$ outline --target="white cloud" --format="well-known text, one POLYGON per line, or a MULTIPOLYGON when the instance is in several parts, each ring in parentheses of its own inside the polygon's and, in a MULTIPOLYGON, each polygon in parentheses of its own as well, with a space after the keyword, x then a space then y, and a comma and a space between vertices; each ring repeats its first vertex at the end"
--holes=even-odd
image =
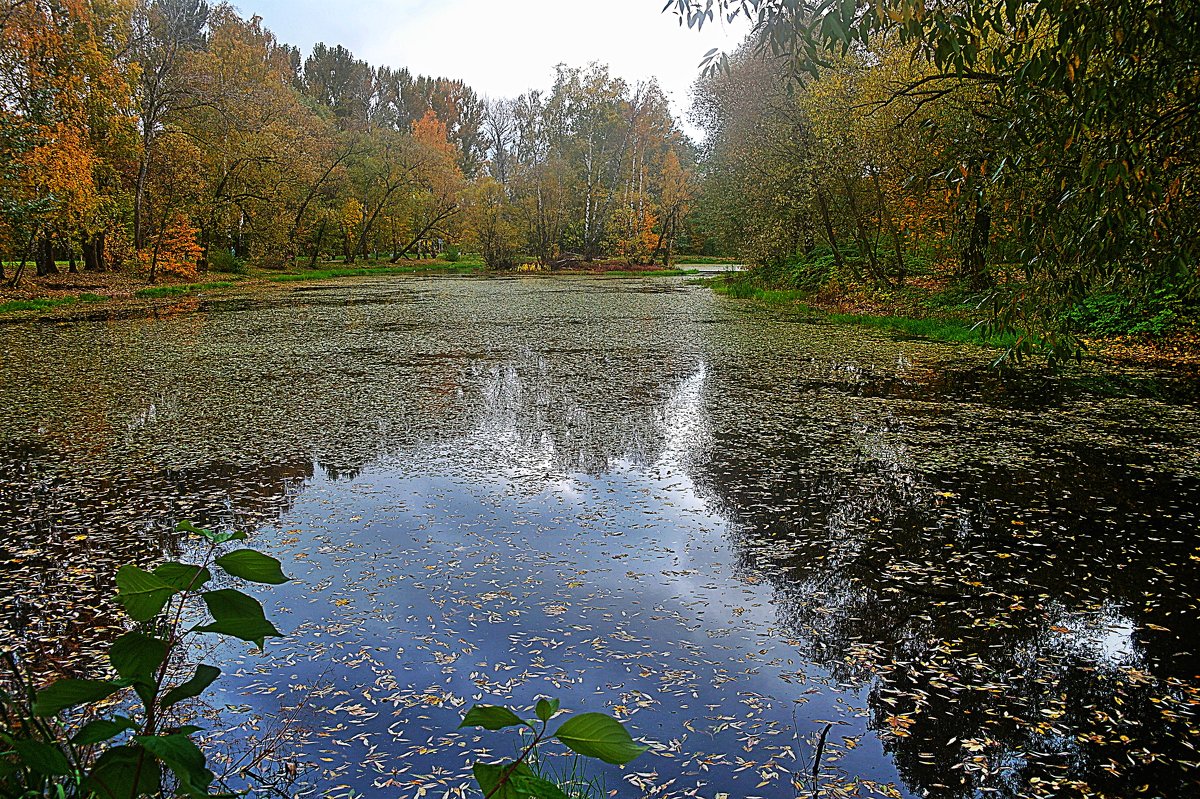
POLYGON ((317 41, 343 45, 371 64, 408 68, 415 73, 461 78, 481 94, 497 97, 516 95, 531 88, 549 88, 556 63, 582 66, 593 60, 609 64, 612 74, 633 81, 656 77, 671 98, 676 114, 682 119, 690 103, 688 92, 702 57, 712 46, 731 51, 747 29, 744 23, 730 26, 715 22, 700 33, 681 28, 672 13, 660 13, 664 0, 525 0, 499 3, 492 0, 344 0, 336 5, 311 0, 239 0, 243 15, 258 14, 280 40, 297 46, 306 54, 317 41))

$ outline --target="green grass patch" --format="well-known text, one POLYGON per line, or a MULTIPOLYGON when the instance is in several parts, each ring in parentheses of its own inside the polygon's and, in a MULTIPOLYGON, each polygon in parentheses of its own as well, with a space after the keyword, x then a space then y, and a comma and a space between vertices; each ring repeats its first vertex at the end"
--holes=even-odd
POLYGON ((232 281, 218 281, 214 282, 186 284, 177 284, 144 288, 135 292, 133 296, 141 298, 156 298, 183 295, 206 290, 211 290, 231 287, 237 284, 232 281))
POLYGON ((47 298, 39 298, 27 300, 17 300, 0 303, 0 313, 31 311, 39 311, 81 303, 89 303, 102 301, 107 298, 91 293, 85 293, 74 296, 47 298))
POLYGON ((773 289, 763 288, 740 275, 731 277, 720 276, 695 282, 711 287, 716 293, 738 299, 747 299, 770 305, 788 306, 793 309, 836 324, 848 324, 903 333, 911 336, 956 343, 966 343, 1007 349, 1015 345, 1017 338, 1013 333, 994 334, 986 332, 983 327, 960 320, 934 316, 921 318, 834 313, 820 310, 804 304, 812 293, 801 289, 773 289))
MULTIPOLYGON (((800 304, 811 295, 810 291, 789 288, 779 289, 765 288, 756 284, 743 273, 729 276, 724 275, 701 279, 695 282, 711 288, 714 292, 737 299, 751 299, 773 304, 800 304)), ((802 310, 815 311, 807 306, 802 306, 802 310)))
POLYGON ((914 336, 949 342, 975 344, 1008 349, 1016 344, 1017 336, 1011 333, 995 334, 986 333, 982 327, 958 320, 939 318, 916 318, 851 314, 823 313, 823 317, 834 323, 856 325, 899 332, 914 336))

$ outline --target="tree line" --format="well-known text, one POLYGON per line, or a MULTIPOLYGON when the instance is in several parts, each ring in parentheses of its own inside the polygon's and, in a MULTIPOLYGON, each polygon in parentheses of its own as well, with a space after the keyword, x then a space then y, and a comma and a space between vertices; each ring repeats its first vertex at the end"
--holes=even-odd
POLYGON ((19 280, 28 260, 41 275, 55 272, 64 259, 72 270, 141 269, 152 281, 164 272, 188 276, 198 269, 237 270, 248 258, 267 268, 384 256, 392 261, 458 246, 478 246, 491 266, 510 266, 520 260, 669 259, 694 191, 694 152, 672 118, 663 93, 654 82, 630 86, 600 66, 558 68, 552 90, 487 101, 461 80, 414 75, 407 70, 367 64, 342 46, 316 45, 308 56, 275 38, 258 17, 241 18, 230 5, 191 0, 0 0, 0 244, 13 275, 0 263, 0 279, 19 280))
POLYGON ((960 3, 890 0, 810 3, 794 0, 681 0, 668 4, 692 27, 711 23, 717 15, 749 17, 753 30, 740 51, 710 54, 695 112, 707 135, 704 215, 737 246, 747 248, 764 262, 800 261, 817 283, 833 273, 884 289, 902 284, 921 257, 954 262, 959 285, 995 308, 997 324, 1029 333, 1020 347, 1069 352, 1099 297, 1153 316, 1195 301, 1200 250, 1200 79, 1200 6, 1180 0, 1102 0, 1085 4, 1056 0, 966 0, 960 3))

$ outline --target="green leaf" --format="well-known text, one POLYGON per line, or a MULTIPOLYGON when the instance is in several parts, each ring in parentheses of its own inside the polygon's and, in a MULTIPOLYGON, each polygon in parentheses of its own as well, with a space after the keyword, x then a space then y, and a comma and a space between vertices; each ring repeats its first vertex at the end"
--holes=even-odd
POLYGON ((558 699, 539 699, 536 704, 535 711, 538 719, 544 722, 550 720, 559 709, 560 703, 558 699))
POLYGON ((153 574, 164 582, 181 590, 198 590, 211 579, 211 573, 207 568, 198 565, 175 562, 167 562, 154 569, 153 574))
POLYGON ((135 729, 136 725, 133 721, 123 716, 116 716, 112 719, 99 719, 91 721, 72 737, 71 742, 80 746, 96 744, 110 739, 128 730, 135 729))
POLYGON ((534 799, 571 799, 568 795, 555 784, 535 775, 515 774, 510 777, 510 783, 519 796, 534 799))
POLYGON ((280 636, 279 631, 266 618, 261 604, 253 598, 232 588, 204 592, 202 596, 214 620, 213 624, 197 627, 196 631, 219 633, 255 643, 262 649, 266 636, 280 636))
POLYGON ((135 799, 140 796, 160 794, 162 787, 162 774, 158 761, 141 747, 131 746, 120 746, 105 751, 98 759, 82 786, 84 795, 93 794, 99 799, 135 799))
POLYGON ((474 705, 465 715, 459 728, 468 727, 481 727, 488 730, 494 731, 509 727, 528 724, 509 709, 501 706, 483 705, 474 705))
POLYGON ((118 638, 111 646, 109 652, 110 663, 121 677, 131 681, 154 683, 155 673, 166 659, 168 648, 166 641, 138 632, 129 632, 118 638))
POLYGON ((473 767, 473 773, 485 797, 493 799, 528 799, 528 794, 519 793, 512 777, 521 776, 533 777, 533 772, 525 762, 511 763, 494 764, 476 763, 473 767), (509 768, 513 771, 501 787, 501 780, 509 768))
POLYGON ((175 529, 178 532, 186 532, 202 536, 211 540, 214 534, 209 530, 203 528, 199 528, 190 521, 185 520, 178 523, 175 529))
POLYGON ((214 778, 213 773, 206 768, 205 756, 193 740, 183 733, 155 736, 138 736, 135 740, 169 767, 179 780, 181 790, 186 794, 193 797, 205 797, 214 778))
POLYGON ((11 744, 23 764, 27 767, 43 775, 52 776, 67 775, 70 771, 70 765, 65 755, 57 748, 42 741, 14 739, 11 744))
POLYGON ((248 537, 244 532, 238 531, 218 533, 208 529, 198 527, 189 521, 184 521, 177 524, 176 531, 183 532, 187 532, 204 537, 212 543, 219 544, 227 542, 231 540, 244 540, 248 537))
POLYGON ((181 726, 168 728, 164 730, 164 734, 174 734, 191 735, 195 733, 203 731, 203 728, 195 725, 183 725, 181 726))
POLYGON ((536 775, 524 761, 516 764, 510 762, 497 764, 476 763, 473 767, 473 772, 484 796, 490 796, 494 799, 570 799, 567 795, 556 785, 536 775), (508 776, 501 786, 501 781, 507 770, 508 776))
POLYGON ((65 709, 102 700, 119 690, 121 686, 111 681, 66 679, 58 681, 37 693, 32 709, 33 715, 43 717, 55 715, 65 709))
POLYGON ((184 700, 198 696, 210 685, 214 682, 221 673, 221 669, 208 665, 201 664, 197 666, 194 676, 185 682, 167 691, 160 704, 164 709, 184 700))
POLYGON ((288 578, 282 572, 280 561, 252 549, 241 549, 229 553, 215 560, 215 564, 232 576, 259 583, 278 584, 288 582, 288 578))
POLYGON ((179 589, 153 574, 131 564, 126 564, 119 568, 116 579, 118 587, 117 599, 123 604, 129 616, 137 621, 148 621, 159 613, 174 594, 178 593, 179 589))
POLYGON ((623 765, 631 761, 648 748, 634 742, 632 738, 622 725, 612 717, 602 713, 585 713, 569 719, 559 728, 555 736, 561 742, 573 751, 586 756, 598 758, 610 764, 623 765))

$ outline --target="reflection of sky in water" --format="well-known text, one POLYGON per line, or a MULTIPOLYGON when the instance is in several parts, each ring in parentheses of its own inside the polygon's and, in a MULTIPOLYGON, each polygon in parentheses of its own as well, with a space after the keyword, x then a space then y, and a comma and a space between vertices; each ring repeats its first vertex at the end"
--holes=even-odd
MULTIPOLYGON (((634 732, 656 748, 625 771, 630 782, 668 787, 671 795, 689 795, 706 784, 743 795, 794 796, 787 769, 799 769, 806 754, 798 741, 821 727, 817 719, 836 721, 840 735, 862 735, 861 695, 854 691, 811 691, 829 676, 801 661, 778 639, 769 587, 735 577, 725 540, 727 522, 710 512, 682 466, 710 441, 702 401, 706 371, 702 363, 649 412, 663 442, 649 463, 641 451, 616 459, 605 474, 554 473, 553 441, 519 431, 517 397, 527 391, 511 368, 494 370, 476 432, 428 452, 400 452, 354 476, 351 487, 318 474, 280 522, 284 564, 303 581, 280 590, 278 608, 290 637, 271 646, 273 667, 247 660, 258 686, 276 686, 286 701, 285 685, 329 682, 328 694, 305 704, 324 727, 336 721, 349 748, 318 735, 308 752, 336 759, 320 783, 346 782, 362 790, 416 780, 455 789, 467 783, 462 769, 490 745, 501 756, 514 745, 500 737, 455 732, 458 715, 473 702, 529 705, 540 695, 557 696, 573 711, 607 708, 627 717, 634 732), (330 661, 354 668, 328 673, 330 661), (403 751, 424 740, 426 752, 403 751)), ((878 744, 868 741, 840 764, 859 776, 895 779, 880 766, 878 744)), ((608 768, 610 785, 619 785, 621 771, 608 768)))
POLYGON ((1063 636, 1065 645, 1077 651, 1081 657, 1102 667, 1144 666, 1136 639, 1137 625, 1113 603, 1106 603, 1100 608, 1091 612, 1064 613, 1058 624, 1051 625, 1051 632, 1063 636))

